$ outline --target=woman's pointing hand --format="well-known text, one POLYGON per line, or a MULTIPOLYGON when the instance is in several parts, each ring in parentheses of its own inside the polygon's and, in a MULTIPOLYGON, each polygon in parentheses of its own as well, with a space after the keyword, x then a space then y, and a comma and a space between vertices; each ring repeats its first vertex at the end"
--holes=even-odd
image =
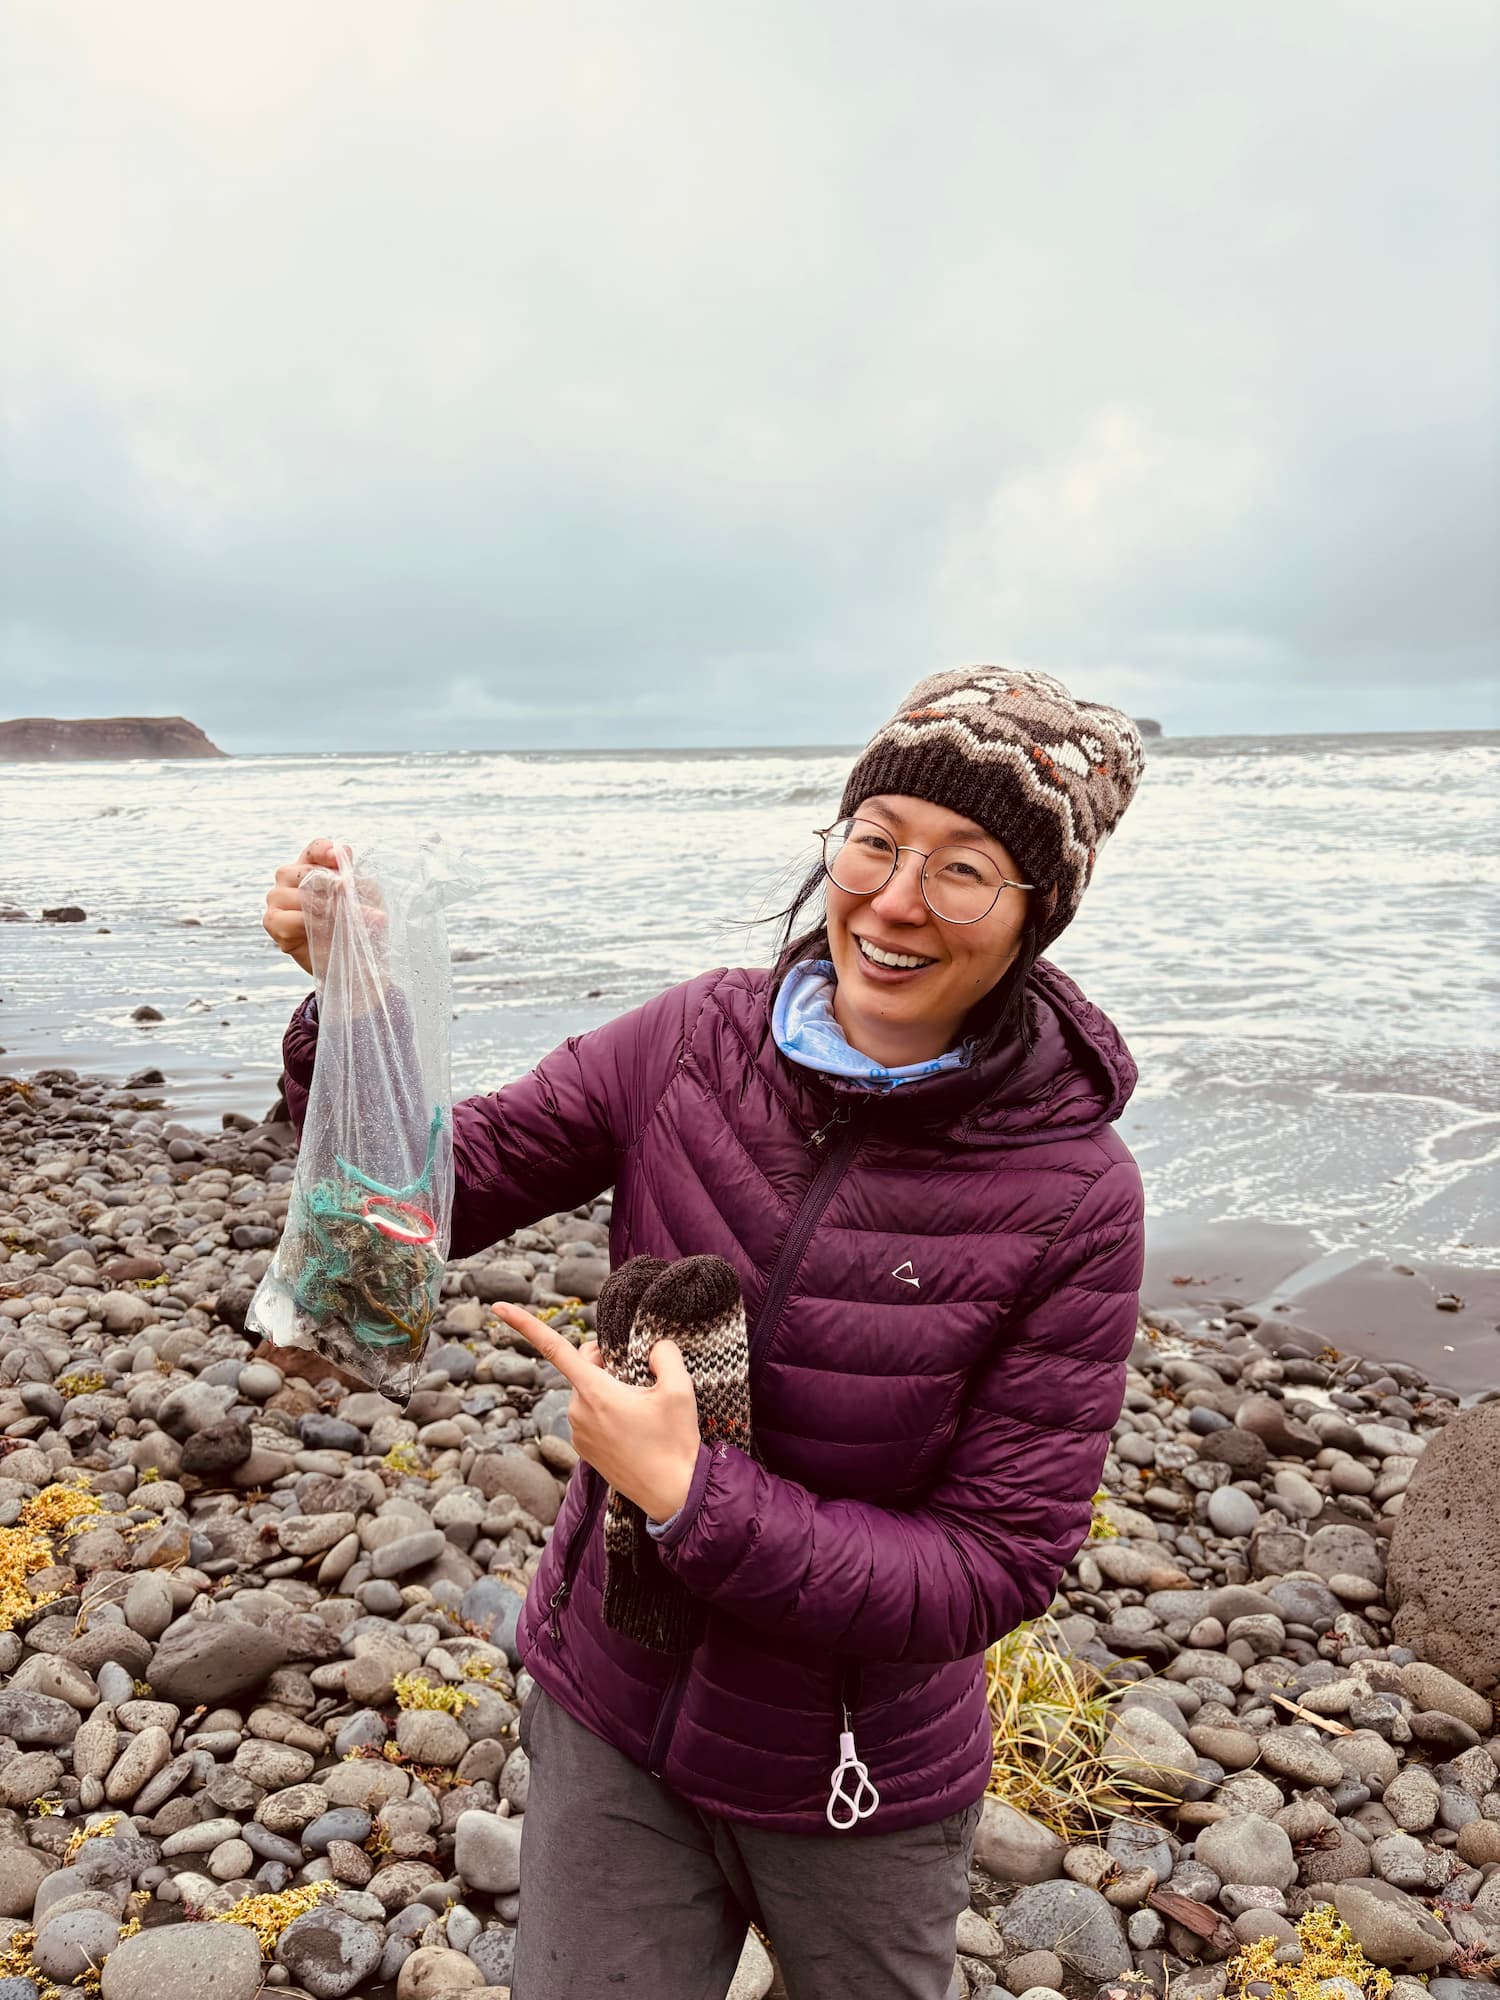
POLYGON ((568 1411, 573 1446, 609 1485, 637 1504, 650 1519, 663 1522, 686 1502, 700 1445, 695 1389, 679 1348, 671 1339, 656 1342, 648 1358, 654 1379, 650 1387, 639 1388, 620 1383, 605 1370, 596 1342, 575 1348, 562 1333, 519 1306, 499 1303, 490 1307, 495 1316, 521 1336, 570 1383, 572 1391, 568 1411))

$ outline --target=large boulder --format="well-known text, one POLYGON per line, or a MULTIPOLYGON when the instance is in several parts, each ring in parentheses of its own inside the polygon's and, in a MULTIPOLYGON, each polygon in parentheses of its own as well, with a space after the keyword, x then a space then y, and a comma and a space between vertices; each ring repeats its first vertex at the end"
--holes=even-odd
POLYGON ((1500 1690, 1500 1403, 1486 1403, 1462 1412, 1434 1437, 1414 1471, 1391 1535, 1387 1563, 1387 1594, 1393 1610, 1395 1640, 1481 1694, 1493 1698, 1500 1690))

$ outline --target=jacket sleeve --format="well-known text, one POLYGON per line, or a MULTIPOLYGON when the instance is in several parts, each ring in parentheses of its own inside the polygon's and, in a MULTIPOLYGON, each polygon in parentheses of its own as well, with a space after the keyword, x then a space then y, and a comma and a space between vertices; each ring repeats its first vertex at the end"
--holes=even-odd
MULTIPOLYGON (((468 1256, 545 1216, 581 1205, 613 1185, 620 1159, 635 1141, 676 1072, 687 1030, 719 974, 710 974, 675 988, 598 1029, 569 1039, 526 1075, 498 1091, 461 1100, 453 1108, 455 1194, 450 1257, 468 1256)), ((283 1044, 284 1087, 288 1108, 300 1136, 306 1114, 319 1029, 304 1002, 291 1019, 283 1044)))
POLYGON ((1123 1404, 1126 1359, 1135 1338, 1144 1252, 1143 1198, 1138 1168, 1127 1154, 1094 1177, 1047 1253, 1022 1315, 1007 1324, 971 1387, 959 1428, 935 1484, 919 1504, 903 1510, 821 1497, 722 1444, 701 1449, 686 1503, 656 1543, 669 1567, 694 1593, 760 1630, 781 1632, 860 1659, 936 1663, 969 1657, 1049 1607, 1066 1564, 1086 1537, 1113 1424, 1123 1404))

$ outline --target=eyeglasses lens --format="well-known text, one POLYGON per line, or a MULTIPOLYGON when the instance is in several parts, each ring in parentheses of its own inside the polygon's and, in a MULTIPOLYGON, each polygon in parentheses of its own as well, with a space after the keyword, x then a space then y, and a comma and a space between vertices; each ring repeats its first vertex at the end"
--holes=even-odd
MULTIPOLYGON (((962 846, 946 846, 932 851, 923 866, 922 885, 929 906, 935 914, 954 922, 973 922, 986 915, 995 903, 1005 883, 999 867, 979 849, 962 846)), ((831 830, 824 838, 825 864, 834 883, 852 895, 871 895, 882 889, 894 873, 899 856, 894 836, 874 822, 854 818, 831 830)))

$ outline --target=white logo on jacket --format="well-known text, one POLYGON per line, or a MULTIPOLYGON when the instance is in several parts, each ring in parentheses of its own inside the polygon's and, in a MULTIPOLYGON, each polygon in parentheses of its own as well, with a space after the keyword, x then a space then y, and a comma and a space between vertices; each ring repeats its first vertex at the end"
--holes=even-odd
POLYGON ((907 1259, 889 1274, 900 1282, 910 1285, 914 1288, 920 1288, 919 1281, 914 1272, 911 1260, 907 1259))

